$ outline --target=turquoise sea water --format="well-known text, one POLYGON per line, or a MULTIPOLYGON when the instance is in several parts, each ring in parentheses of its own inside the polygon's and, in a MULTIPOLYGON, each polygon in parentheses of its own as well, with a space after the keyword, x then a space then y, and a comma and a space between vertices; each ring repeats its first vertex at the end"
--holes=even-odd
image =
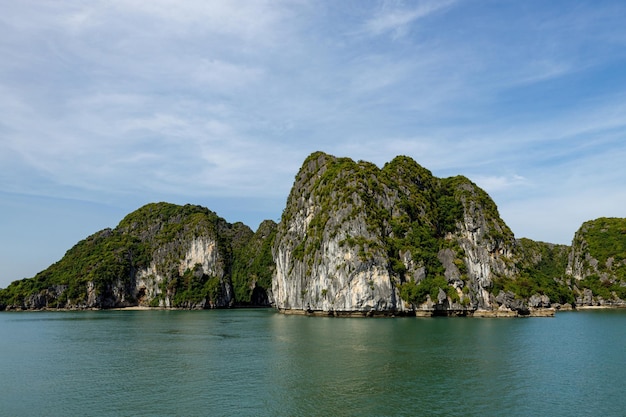
POLYGON ((626 311, 612 310, 558 313, 554 318, 496 319, 458 318, 413 318, 373 319, 285 316, 268 309, 205 311, 117 311, 0 313, 0 416, 373 416, 470 415, 619 416, 626 416, 626 311))

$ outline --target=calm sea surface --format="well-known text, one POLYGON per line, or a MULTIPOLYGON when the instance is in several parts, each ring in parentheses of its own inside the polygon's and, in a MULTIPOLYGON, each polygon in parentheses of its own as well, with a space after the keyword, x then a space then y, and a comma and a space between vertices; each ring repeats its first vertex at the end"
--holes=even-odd
POLYGON ((626 416, 626 311, 613 310, 557 313, 556 318, 496 319, 458 318, 414 318, 370 319, 285 316, 268 309, 222 311, 121 311, 0 313, 0 416, 380 416, 465 415, 626 416))

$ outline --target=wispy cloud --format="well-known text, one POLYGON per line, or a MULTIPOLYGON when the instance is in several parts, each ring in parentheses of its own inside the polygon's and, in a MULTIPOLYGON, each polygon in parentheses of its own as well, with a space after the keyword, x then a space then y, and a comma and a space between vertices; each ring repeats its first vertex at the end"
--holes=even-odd
POLYGON ((490 193, 500 192, 505 190, 509 190, 513 188, 518 188, 523 185, 527 184, 527 179, 521 175, 514 174, 507 176, 483 176, 479 175, 472 177, 472 180, 485 190, 490 193))
POLYGON ((453 0, 440 0, 435 1, 422 1, 416 5, 405 6, 403 2, 393 1, 385 1, 372 17, 365 22, 364 27, 364 32, 372 36, 377 36, 382 34, 391 33, 393 37, 397 38, 406 34, 409 26, 417 21, 430 15, 445 9, 456 2, 453 0))

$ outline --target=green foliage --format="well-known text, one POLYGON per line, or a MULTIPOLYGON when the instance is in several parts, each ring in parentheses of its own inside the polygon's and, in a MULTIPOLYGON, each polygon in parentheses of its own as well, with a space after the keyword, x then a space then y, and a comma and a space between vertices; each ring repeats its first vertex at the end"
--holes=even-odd
MULTIPOLYGON (((448 248, 463 256, 457 240, 448 236, 457 232, 464 219, 466 211, 484 210, 488 223, 495 225, 490 232, 494 239, 513 239, 510 231, 499 217, 497 207, 487 194, 463 176, 440 179, 408 157, 400 155, 380 169, 371 163, 343 158, 337 158, 318 152, 308 157, 296 178, 282 221, 279 239, 291 238, 293 261, 306 263, 306 270, 313 270, 313 264, 325 261, 319 251, 324 240, 336 235, 341 227, 351 222, 359 225, 358 233, 346 236, 338 243, 357 249, 360 260, 365 262, 378 256, 388 259, 388 269, 401 283, 407 281, 405 259, 410 258, 413 265, 424 268, 428 281, 444 275, 444 268, 438 258, 439 251, 448 248), (310 221, 304 234, 287 230, 289 220, 297 213, 301 216, 303 207, 307 207, 310 221), (365 222, 366 231, 360 227, 365 222)), ((404 295, 411 300, 422 295, 407 282, 404 295)), ((454 259, 461 274, 467 273, 467 267, 462 259, 454 259)), ((453 290, 449 295, 456 300, 459 296, 453 290)), ((443 288, 449 288, 446 282, 443 288)))
POLYGON ((431 300, 436 303, 439 291, 441 288, 453 302, 458 302, 460 298, 455 288, 448 284, 444 277, 440 276, 433 277, 428 277, 424 279, 417 284, 411 280, 400 285, 400 296, 403 300, 416 305, 424 303, 427 299, 427 296, 430 295, 431 300))
POLYGON ((21 306, 25 296, 34 293, 38 293, 39 291, 38 287, 33 279, 24 279, 22 280, 14 281, 6 289, 0 289, 0 307, 4 308, 5 306, 10 305, 21 306))
POLYGON ((584 257, 585 269, 596 269, 599 274, 592 274, 577 282, 576 286, 581 290, 585 288, 590 289, 593 295, 609 300, 617 297, 623 300, 626 299, 626 218, 599 218, 584 223, 575 235, 573 245, 576 251, 580 251, 584 257), (590 268, 587 255, 598 261, 594 268, 590 268))
POLYGON ((418 286, 414 281, 409 281, 401 284, 399 293, 401 298, 406 301, 413 304, 420 304, 426 301, 426 299, 428 292, 426 288, 418 286))
POLYGON ((214 293, 210 295, 208 290, 209 282, 212 282, 212 287, 220 286, 218 277, 209 277, 203 273, 201 265, 196 265, 194 269, 187 269, 182 276, 174 278, 171 282, 170 288, 174 289, 175 294, 172 300, 173 307, 188 307, 192 305, 197 304, 205 300, 215 300, 218 293, 217 289, 213 287, 214 293))
POLYGON ((599 276, 594 274, 586 277, 577 283, 578 288, 589 288, 594 296, 599 296, 606 300, 614 299, 614 293, 619 299, 626 300, 626 286, 621 285, 620 281, 614 282, 607 280, 602 280, 599 276))
POLYGON ((62 286, 68 289, 58 298, 70 303, 79 303, 85 299, 87 283, 92 281, 95 285, 97 293, 105 297, 112 284, 119 281, 124 284, 129 284, 136 269, 146 267, 150 258, 149 247, 137 237, 121 233, 117 230, 106 229, 81 241, 68 251, 62 259, 45 270, 39 273, 33 278, 14 282, 0 294, 6 305, 21 305, 23 300, 30 295, 39 293, 55 286, 62 286))
POLYGON ((453 232, 457 229, 457 223, 463 220, 464 209, 461 200, 456 195, 456 187, 458 182, 456 178, 449 178, 441 180, 441 186, 438 193, 437 204, 437 229, 440 236, 453 232))
POLYGON ((581 229, 584 231, 584 238, 587 242, 590 255, 597 259, 604 264, 609 257, 613 257, 617 262, 626 259, 626 218, 600 218, 595 220, 584 223, 581 229))
MULTIPOLYGON (((223 295, 223 285, 231 279, 230 274, 235 271, 242 287, 247 286, 246 280, 251 276, 264 288, 270 288, 273 263, 271 256, 271 240, 256 239, 259 250, 245 249, 253 235, 248 227, 240 223, 231 225, 211 211, 201 206, 189 205, 182 206, 166 203, 151 203, 126 216, 115 229, 105 229, 78 243, 66 253, 62 259, 32 278, 14 282, 4 290, 0 290, 0 305, 11 306, 22 306, 27 298, 37 294, 49 294, 51 305, 60 307, 84 304, 86 300, 88 283, 93 283, 96 293, 96 307, 113 307, 117 297, 112 293, 114 287, 122 286, 127 301, 132 294, 130 286, 137 271, 143 269, 154 263, 159 274, 165 277, 161 296, 151 302, 156 306, 166 293, 171 296, 173 306, 188 306, 197 304, 204 300, 214 302, 223 295), (198 268, 184 272, 183 276, 178 276, 178 265, 188 249, 189 242, 201 236, 216 241, 219 254, 218 261, 225 273, 224 277, 207 276, 198 268), (235 252, 246 260, 233 260, 235 252)), ((239 290, 239 295, 245 298, 245 294, 239 290)))
POLYGON ((298 260, 302 262, 304 259, 305 250, 306 244, 306 240, 303 240, 295 247, 292 253, 293 257, 298 260))
POLYGON ((619 280, 626 281, 626 218, 600 218, 595 220, 586 222, 583 224, 576 236, 580 245, 581 241, 586 242, 588 253, 598 261, 598 268, 600 272, 608 272, 619 280), (612 262, 609 267, 606 262, 612 257, 612 262))
POLYGON ((572 290, 566 285, 561 284, 554 280, 541 275, 532 275, 524 274, 514 278, 496 277, 491 293, 498 294, 500 290, 514 292, 517 298, 527 299, 534 294, 543 294, 548 296, 551 302, 563 304, 574 302, 574 296, 572 290))
POLYGON ((255 294, 260 292, 266 294, 271 289, 272 281, 272 276, 275 269, 274 261, 272 255, 272 249, 277 231, 277 223, 267 220, 260 225, 258 230, 252 237, 247 240, 247 243, 235 251, 235 255, 233 261, 232 276, 232 280, 236 304, 249 305, 258 304, 261 300, 255 299, 255 294))
POLYGON ((567 262, 569 247, 562 245, 554 245, 523 238, 518 241, 518 251, 520 260, 517 262, 518 276, 513 278, 496 277, 494 281, 493 293, 498 294, 500 290, 511 291, 521 298, 528 298, 535 294, 543 294, 548 296, 553 303, 574 303, 574 295, 571 288, 565 284, 563 279, 567 262))
POLYGON ((393 273, 400 277, 404 277, 405 274, 407 269, 403 262, 398 259, 392 258, 390 261, 390 266, 393 273))

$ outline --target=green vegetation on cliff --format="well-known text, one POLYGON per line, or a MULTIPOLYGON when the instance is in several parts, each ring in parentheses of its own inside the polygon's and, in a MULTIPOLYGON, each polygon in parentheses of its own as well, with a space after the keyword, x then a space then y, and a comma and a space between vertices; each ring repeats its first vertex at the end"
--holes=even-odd
POLYGON ((233 261, 232 276, 236 303, 243 305, 269 305, 269 291, 272 285, 272 278, 275 267, 271 252, 271 248, 276 234, 277 224, 270 220, 264 220, 254 234, 244 241, 244 245, 235 249, 233 261))
MULTIPOLYGON (((268 239, 258 237, 243 223, 230 224, 213 212, 201 206, 189 205, 182 206, 166 203, 153 203, 145 206, 126 216, 115 229, 105 229, 79 242, 59 261, 30 279, 18 280, 0 292, 0 305, 22 308, 89 308, 93 307, 102 308, 135 305, 146 302, 155 307, 169 298, 171 307, 226 306, 235 303, 254 304, 249 289, 248 274, 257 277, 257 291, 265 291, 271 287, 271 260, 267 254, 268 239), (208 270, 203 270, 202 265, 190 265, 181 271, 180 266, 190 248, 191 242, 197 239, 214 243, 215 251, 208 270), (150 300, 146 293, 147 288, 137 288, 140 271, 162 276, 163 280, 157 284, 160 290, 150 300), (234 294, 242 298, 228 297, 233 292, 231 278, 243 288, 235 287, 234 294), (246 256, 246 261, 239 260, 235 255, 246 256)), ((269 239, 275 227, 270 222, 262 229, 269 239)), ((151 275, 147 279, 157 279, 151 275)))
MULTIPOLYGON (((474 218, 479 214, 480 234, 485 236, 485 242, 492 242, 495 247, 514 242, 513 235, 500 218, 495 204, 486 193, 463 176, 440 179, 407 156, 398 156, 381 169, 369 162, 340 158, 317 152, 307 158, 295 180, 279 228, 278 244, 291 248, 293 262, 288 272, 300 271, 309 276, 326 261, 322 247, 337 236, 340 247, 353 248, 363 266, 350 266, 358 271, 375 263, 388 270, 402 298, 409 303, 419 304, 425 301, 427 293, 436 298, 440 288, 456 303, 460 300, 459 292, 468 278, 465 254, 460 241, 466 217, 474 218), (447 271, 439 256, 444 249, 457 257, 451 260, 455 271, 447 271)), ((317 296, 311 301, 320 302, 317 296)))
POLYGON ((580 280, 575 283, 580 292, 586 288, 592 291, 593 296, 600 297, 604 300, 612 300, 616 298, 626 301, 626 218, 599 218, 584 223, 574 237, 572 252, 572 263, 569 268, 574 276, 580 280))
POLYGON ((0 298, 5 305, 22 305, 24 299, 32 295, 46 291, 44 300, 46 307, 64 307, 67 303, 80 304, 86 303, 88 282, 93 284, 97 293, 105 294, 109 285, 118 280, 124 285, 129 285, 132 275, 135 270, 146 266, 149 258, 149 247, 135 236, 124 234, 117 230, 105 229, 79 242, 65 254, 63 258, 31 279, 24 279, 13 283, 5 289, 0 291, 0 298), (52 288, 58 291, 47 291, 52 288))
POLYGON ((454 287, 450 286, 446 280, 441 274, 433 277, 428 277, 424 279, 417 284, 415 282, 411 281, 403 283, 400 288, 400 295, 404 300, 417 305, 427 301, 427 296, 430 296, 431 300, 437 300, 440 289, 445 292, 446 296, 450 297, 453 302, 459 302, 460 298, 454 287))
MULTIPOLYGON (((127 215, 116 228, 99 231, 70 248, 63 258, 32 278, 16 281, 0 292, 0 308, 105 308, 138 305, 196 308, 223 307, 237 305, 270 305, 274 278, 279 272, 288 280, 300 279, 289 305, 322 303, 354 290, 349 278, 360 273, 362 285, 355 281, 355 287, 377 298, 376 306, 385 304, 382 288, 389 289, 414 308, 428 301, 441 304, 444 297, 449 308, 492 309, 503 300, 521 306, 532 298, 562 304, 622 303, 626 300, 626 219, 602 218, 584 223, 574 237, 572 247, 515 238, 488 194, 464 176, 439 178, 407 156, 398 156, 381 168, 369 162, 335 157, 318 151, 307 158, 298 173, 279 224, 265 220, 255 232, 241 222, 230 224, 209 209, 200 206, 151 203, 127 215), (326 275, 314 288, 306 287, 318 274, 326 275), (281 272, 275 257, 283 253, 281 272), (383 276, 387 283, 373 282, 383 276), (345 279, 339 288, 338 275, 345 279)), ((359 299, 362 306, 372 300, 359 299)))
MULTIPOLYGON (((570 247, 563 245, 553 245, 526 239, 517 240, 500 216, 496 204, 485 191, 465 177, 438 178, 408 156, 398 156, 381 168, 369 162, 336 157, 317 151, 306 159, 297 175, 281 220, 274 248, 276 254, 292 254, 283 258, 285 271, 280 271, 281 284, 300 288, 298 294, 285 291, 283 298, 286 309, 298 305, 322 306, 338 294, 355 291, 348 283, 342 288, 336 287, 336 275, 341 274, 344 283, 367 270, 380 277, 380 268, 386 269, 401 298, 410 304, 419 305, 429 299, 437 304, 446 293, 449 308, 495 309, 503 302, 505 307, 528 311, 526 304, 532 298, 535 307, 567 303, 576 304, 581 287, 592 288, 595 294, 611 292, 619 297, 625 287, 614 280, 597 284, 592 275, 587 281, 573 282, 567 272, 570 247), (329 256, 335 258, 333 270, 328 271, 329 256), (318 279, 315 274, 322 274, 325 278, 318 279)), ((589 243, 590 252, 598 252, 599 274, 608 269, 618 279, 626 268, 624 257, 615 253, 624 253, 623 226, 620 232, 602 230, 601 239, 589 243)), ((345 298, 338 302, 345 306, 345 298)))
POLYGON ((534 294, 542 294, 548 296, 552 303, 574 303, 574 295, 571 288, 567 284, 564 279, 565 270, 567 266, 569 247, 565 245, 556 245, 535 241, 525 238, 518 240, 518 261, 516 265, 519 273, 514 277, 499 277, 495 279, 493 290, 496 294, 501 290, 511 292, 520 298, 527 299, 534 294))
POLYGON ((611 272, 611 274, 620 280, 626 280, 626 238, 626 218, 601 218, 584 223, 581 228, 581 232, 578 237, 586 242, 589 255, 598 261, 597 265, 600 272, 611 272))

